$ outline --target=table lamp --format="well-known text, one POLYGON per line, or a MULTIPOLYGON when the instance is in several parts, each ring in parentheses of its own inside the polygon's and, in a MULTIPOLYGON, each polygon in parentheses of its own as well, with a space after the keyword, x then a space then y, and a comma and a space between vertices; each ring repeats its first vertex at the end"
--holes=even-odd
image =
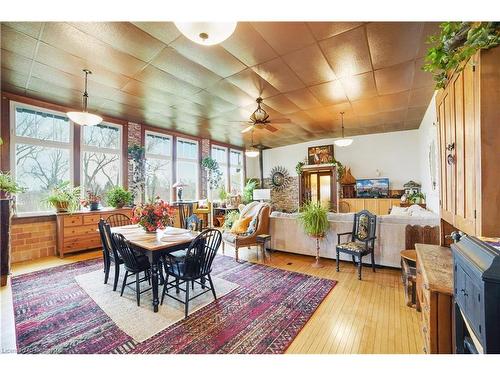
POLYGON ((189 186, 189 185, 181 181, 176 181, 178 182, 174 183, 173 188, 176 188, 177 190, 177 194, 179 202, 180 201, 182 201, 182 197, 183 187, 185 187, 189 186))
POLYGON ((254 189, 253 192, 253 200, 260 200, 261 202, 265 200, 270 200, 271 198, 271 190, 269 189, 254 189))

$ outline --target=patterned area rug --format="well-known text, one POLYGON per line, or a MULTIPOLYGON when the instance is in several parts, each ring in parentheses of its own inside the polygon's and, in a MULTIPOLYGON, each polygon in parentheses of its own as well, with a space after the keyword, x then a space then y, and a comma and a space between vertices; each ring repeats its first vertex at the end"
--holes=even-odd
MULTIPOLYGON (((19 276, 12 279, 12 286, 18 353, 251 353, 283 353, 337 282, 247 262, 238 264, 232 257, 216 256, 213 275, 239 285, 236 289, 193 313, 189 317, 166 328, 140 344, 121 330, 113 321, 75 281, 76 276, 102 269, 102 260, 85 261, 19 276)), ((141 324, 141 317, 137 315, 137 324, 141 324)))

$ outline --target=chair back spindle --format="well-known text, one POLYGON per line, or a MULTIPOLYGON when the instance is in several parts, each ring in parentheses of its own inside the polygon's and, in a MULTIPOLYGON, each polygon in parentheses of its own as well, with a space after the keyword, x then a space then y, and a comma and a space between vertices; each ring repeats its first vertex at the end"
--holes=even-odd
POLYGON ((130 219, 127 215, 119 213, 118 214, 114 214, 109 216, 106 220, 106 223, 111 227, 123 226, 132 224, 131 223, 130 219))
POLYGON ((212 264, 222 240, 222 235, 218 230, 208 229, 198 235, 191 243, 186 253, 185 262, 185 276, 196 279, 209 274, 212 270, 212 264))
POLYGON ((140 265, 138 261, 137 257, 133 250, 130 247, 128 243, 123 235, 119 233, 112 233, 112 239, 118 253, 122 259, 125 267, 128 271, 133 272, 137 272, 137 270, 140 270, 140 265))

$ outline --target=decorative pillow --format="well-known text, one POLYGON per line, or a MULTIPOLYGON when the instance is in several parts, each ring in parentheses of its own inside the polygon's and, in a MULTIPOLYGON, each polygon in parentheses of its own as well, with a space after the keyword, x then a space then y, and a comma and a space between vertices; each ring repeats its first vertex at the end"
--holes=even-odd
POLYGON ((198 201, 198 208, 203 209, 209 208, 208 207, 208 201, 207 199, 203 199, 198 201))
POLYGON ((397 206, 392 206, 390 213, 390 215, 405 216, 410 216, 411 214, 412 213, 408 212, 408 208, 401 207, 397 206))
POLYGON ((235 221, 231 228, 230 232, 236 234, 244 234, 247 230, 250 223, 253 217, 249 217, 241 218, 235 221))
POLYGON ((246 232, 246 235, 250 235, 254 233, 256 231, 258 223, 258 215, 255 215, 250 222, 246 232))

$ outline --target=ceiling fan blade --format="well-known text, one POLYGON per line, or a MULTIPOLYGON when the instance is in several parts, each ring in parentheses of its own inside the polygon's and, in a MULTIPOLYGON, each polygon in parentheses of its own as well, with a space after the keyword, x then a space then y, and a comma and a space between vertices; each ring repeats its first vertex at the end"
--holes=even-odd
POLYGON ((276 132, 278 129, 269 124, 267 124, 265 128, 267 130, 272 132, 276 132))
POLYGON ((270 122, 278 124, 279 123, 289 123, 292 121, 289 119, 272 119, 270 122))
POLYGON ((254 125, 251 125, 241 131, 241 133, 245 133, 253 129, 254 127, 254 125))
POLYGON ((241 121, 243 120, 237 121, 232 120, 227 122, 234 123, 248 124, 252 124, 254 122, 248 121, 241 121))

